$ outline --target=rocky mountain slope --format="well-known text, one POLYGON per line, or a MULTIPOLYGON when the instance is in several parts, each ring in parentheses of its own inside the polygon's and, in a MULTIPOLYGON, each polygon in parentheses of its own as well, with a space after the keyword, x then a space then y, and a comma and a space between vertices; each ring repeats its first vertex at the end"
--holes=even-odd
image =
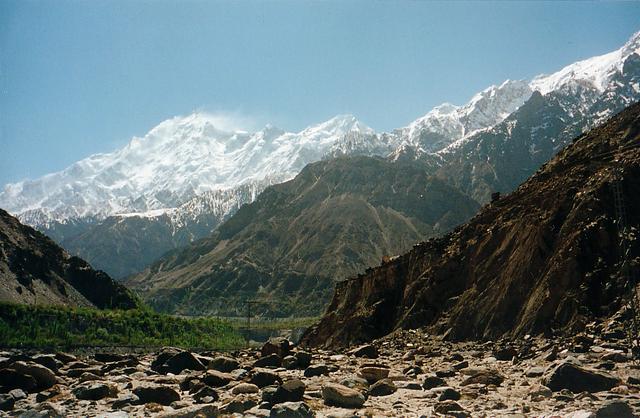
POLYGON ((0 301, 29 304, 47 304, 129 309, 138 306, 138 301, 129 290, 114 281, 104 272, 93 270, 90 265, 81 259, 70 255, 43 234, 21 223, 5 211, 0 209, 0 301))
POLYGON ((174 209, 152 211, 144 213, 122 214, 110 216, 62 239, 60 244, 72 254, 77 254, 97 268, 108 272, 112 277, 119 279, 141 271, 168 251, 185 246, 196 240, 211 234, 213 230, 238 210, 243 204, 252 202, 269 182, 242 185, 233 189, 207 192, 200 194, 174 209))
POLYGON ((278 302, 274 305, 263 305, 261 309, 279 315, 319 313, 325 306, 334 282, 380 262, 383 256, 390 256, 406 250, 425 236, 433 236, 448 230, 473 215, 478 207, 476 203, 438 179, 431 178, 418 165, 395 163, 369 157, 353 157, 328 160, 309 165, 291 181, 267 188, 254 203, 245 205, 210 237, 183 249, 173 251, 140 274, 127 279, 126 284, 141 292, 149 303, 159 309, 182 313, 236 314, 243 312, 242 300, 256 297, 278 302))
POLYGON ((445 236, 424 242, 406 254, 366 273, 338 284, 327 312, 319 324, 306 335, 306 343, 318 345, 341 345, 379 337, 399 328, 427 327, 429 331, 442 334, 454 339, 511 336, 581 330, 591 318, 610 316, 620 308, 630 293, 627 281, 622 273, 613 192, 616 182, 622 188, 630 236, 630 265, 637 265, 640 249, 635 238, 640 217, 640 104, 635 104, 599 127, 580 137, 511 194, 485 207, 471 221, 445 236))
POLYGON ((536 90, 526 102, 501 122, 492 127, 462 138, 436 154, 418 155, 418 159, 425 161, 430 165, 438 165, 437 174, 482 203, 488 202, 492 191, 510 192, 572 140, 576 136, 602 123, 608 118, 640 99, 640 36, 636 36, 621 49, 612 53, 574 64, 551 76, 536 79, 529 84, 536 90))

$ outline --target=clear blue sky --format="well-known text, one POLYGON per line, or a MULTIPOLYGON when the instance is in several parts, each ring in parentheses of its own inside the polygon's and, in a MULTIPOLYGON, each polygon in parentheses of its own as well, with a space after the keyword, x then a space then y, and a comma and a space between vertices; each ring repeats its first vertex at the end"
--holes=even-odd
POLYGON ((0 185, 62 169, 78 159, 122 146, 134 135, 140 136, 165 118, 200 110, 237 116, 258 125, 269 122, 288 130, 297 130, 340 113, 352 113, 377 130, 388 130, 405 125, 443 101, 462 104, 479 90, 507 79, 529 78, 539 73, 552 71, 577 60, 614 50, 640 28, 640 2, 514 2, 492 3, 488 2, 344 1, 220 1, 23 1, 1 0, 0 11, 0 185))

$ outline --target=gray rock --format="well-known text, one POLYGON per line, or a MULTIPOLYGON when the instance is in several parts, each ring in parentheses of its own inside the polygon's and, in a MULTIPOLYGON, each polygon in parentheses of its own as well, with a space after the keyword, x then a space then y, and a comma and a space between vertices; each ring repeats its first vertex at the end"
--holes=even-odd
POLYGON ((627 402, 620 400, 609 400, 604 403, 596 412, 596 418, 634 418, 635 416, 632 409, 627 402))
POLYGON ((215 417, 219 416, 219 412, 217 407, 214 405, 209 404, 205 405, 198 405, 182 408, 174 411, 163 413, 156 416, 159 418, 194 418, 211 417, 215 417))
POLYGON ((55 372, 61 367, 64 366, 62 362, 56 359, 55 355, 51 354, 40 354, 32 357, 33 362, 40 364, 55 372))
POLYGON ((439 401, 453 400, 454 401, 460 400, 461 396, 461 394, 453 388, 447 387, 441 392, 439 397, 438 398, 439 401))
POLYGON ((525 371, 525 376, 528 377, 539 377, 543 375, 545 370, 545 368, 541 366, 535 366, 531 367, 525 371))
POLYGON ((293 379, 285 382, 282 385, 278 386, 270 401, 273 404, 288 402, 297 402, 302 400, 306 389, 305 384, 301 380, 297 379, 293 379))
POLYGON ((274 353, 262 357, 257 360, 253 363, 253 367, 279 367, 282 365, 282 361, 281 357, 274 353))
POLYGON ((15 400, 21 400, 27 398, 27 394, 21 389, 14 389, 8 392, 15 400))
POLYGON ((232 358, 225 356, 218 356, 211 360, 208 365, 208 368, 227 373, 239 368, 239 362, 232 358))
POLYGON ((376 366, 365 366, 360 368, 359 372, 360 376, 367 380, 370 384, 382 379, 387 378, 390 371, 388 367, 376 366))
POLYGON ((261 357, 267 356, 271 354, 275 354, 282 358, 289 354, 292 350, 293 346, 290 341, 285 338, 278 337, 276 338, 271 338, 262 346, 261 351, 261 357))
POLYGON ((310 407, 306 403, 302 402, 286 402, 274 406, 271 410, 270 417, 277 418, 311 418, 315 416, 310 407))
POLYGON ((325 375, 329 375, 329 369, 327 365, 323 364, 318 364, 316 365, 312 365, 305 369, 304 374, 305 377, 311 377, 325 375))
POLYGON ((289 370, 292 370, 297 368, 297 361, 296 357, 292 355, 287 355, 289 356, 285 356, 282 360, 282 367, 283 367, 289 370))
POLYGON ((133 393, 139 398, 141 403, 147 403, 154 402, 163 405, 170 405, 172 402, 180 400, 180 395, 173 388, 166 386, 160 385, 144 384, 133 389, 133 393))
POLYGON ((91 400, 96 401, 110 396, 113 397, 116 395, 115 390, 106 384, 102 383, 95 383, 88 386, 80 386, 74 389, 73 393, 78 399, 85 400, 91 400))
POLYGON ((543 378, 543 383, 553 391, 559 391, 563 389, 567 389, 575 393, 585 392, 597 392, 611 389, 620 383, 619 379, 609 374, 601 372, 586 369, 572 363, 564 361, 549 371, 543 378))
POLYGON ((169 373, 178 374, 185 370, 201 371, 206 369, 200 360, 193 354, 187 351, 182 351, 167 359, 163 365, 158 369, 162 373, 169 373))
POLYGON ((376 359, 379 355, 377 348, 372 345, 368 344, 356 348, 350 351, 349 354, 358 357, 363 357, 371 359, 376 359))
POLYGON ((308 368, 311 363, 312 357, 311 353, 310 353, 303 351, 298 351, 293 354, 297 361, 297 364, 296 368, 303 369, 308 368))
POLYGON ((498 372, 494 370, 478 370, 473 374, 466 379, 460 384, 463 386, 474 384, 495 385, 497 386, 501 385, 505 378, 498 372))
POLYGON ((255 399, 247 397, 247 395, 239 395, 220 408, 223 414, 232 414, 237 413, 242 414, 246 411, 258 405, 255 399))
POLYGON ((446 381, 443 379, 439 377, 435 376, 427 376, 422 386, 424 389, 428 390, 437 387, 446 386, 446 381))
POLYGON ((252 383, 262 388, 262 387, 272 385, 276 383, 282 383, 282 379, 275 373, 271 371, 263 369, 254 369, 251 379, 251 383, 252 383))
POLYGON ((345 386, 333 383, 327 383, 322 386, 322 395, 324 402, 328 405, 346 408, 359 408, 364 404, 365 400, 364 396, 359 392, 353 389, 351 389, 345 386))
POLYGON ((241 383, 232 388, 232 393, 237 395, 240 394, 247 394, 258 393, 259 389, 257 385, 250 383, 241 383))
POLYGON ((507 347, 502 347, 496 348, 493 352, 493 357, 500 361, 510 361, 515 357, 516 357, 518 353, 516 349, 514 347, 506 346, 507 347))
POLYGON ((207 370, 205 374, 201 378, 202 382, 212 387, 221 387, 226 385, 233 380, 233 376, 227 373, 220 372, 216 370, 207 370))
POLYGON ((387 378, 385 378, 377 381, 370 386, 369 391, 369 396, 387 396, 392 394, 396 392, 397 388, 393 381, 387 378))
POLYGON ((12 364, 11 369, 25 376, 28 375, 33 377, 36 382, 38 390, 43 390, 51 387, 57 382, 56 377, 53 371, 46 367, 36 363, 30 362, 17 361, 12 364))
POLYGON ((112 404, 112 408, 115 409, 120 409, 126 406, 135 404, 139 403, 139 399, 136 395, 130 394, 117 398, 112 404))
POLYGON ((16 399, 12 396, 9 394, 0 394, 0 411, 9 411, 13 410, 16 399))
POLYGON ((216 401, 220 398, 216 390, 210 387, 205 385, 198 390, 193 394, 193 399, 198 403, 211 403, 216 401))

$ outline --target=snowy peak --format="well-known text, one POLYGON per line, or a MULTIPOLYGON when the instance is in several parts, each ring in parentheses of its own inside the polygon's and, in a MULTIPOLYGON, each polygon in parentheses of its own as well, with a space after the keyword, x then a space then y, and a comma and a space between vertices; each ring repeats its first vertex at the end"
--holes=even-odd
POLYGON ((307 164, 319 160, 330 151, 331 147, 349 133, 375 134, 373 130, 360 122, 353 115, 339 115, 323 123, 309 127, 297 133, 286 132, 271 125, 257 132, 249 133, 218 117, 199 112, 165 120, 142 137, 135 137, 124 147, 112 153, 92 155, 59 172, 36 179, 8 185, 0 192, 0 206, 18 215, 28 211, 40 210, 50 218, 63 219, 90 216, 103 217, 120 213, 135 213, 174 208, 202 193, 235 188, 247 183, 283 181, 293 177, 307 164))
POLYGON ((637 32, 619 49, 609 53, 602 55, 579 61, 565 67, 559 71, 550 75, 541 75, 535 78, 530 84, 532 89, 540 91, 543 95, 559 89, 571 84, 581 83, 585 83, 600 92, 605 90, 615 74, 621 72, 625 61, 631 55, 640 53, 640 32, 637 32))
POLYGON ((437 106, 424 116, 397 132, 402 138, 401 145, 417 147, 420 153, 427 152, 437 152, 452 143, 478 130, 490 127, 500 122, 525 102, 530 96, 532 91, 525 81, 515 81, 507 80, 499 86, 492 86, 473 96, 471 100, 463 106, 457 106, 447 103, 437 106))

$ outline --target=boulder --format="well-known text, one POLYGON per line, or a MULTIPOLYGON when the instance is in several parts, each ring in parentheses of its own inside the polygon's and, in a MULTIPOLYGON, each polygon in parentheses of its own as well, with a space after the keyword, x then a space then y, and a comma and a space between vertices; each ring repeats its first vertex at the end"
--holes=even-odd
POLYGON ((37 385, 36 390, 42 390, 47 389, 53 386, 57 381, 55 374, 49 368, 33 362, 29 362, 17 361, 12 364, 11 369, 25 376, 27 375, 32 376, 35 380, 37 385))
POLYGON ((227 373, 223 373, 216 370, 208 370, 201 378, 202 382, 203 382, 207 385, 214 387, 221 387, 226 385, 233 380, 233 376, 227 373))
POLYGON ((493 350, 493 357, 500 361, 510 361, 519 354, 514 347, 508 346, 503 347, 499 347, 493 350))
POLYGON ((54 355, 57 360, 58 360, 64 364, 70 363, 76 361, 77 361, 77 357, 71 354, 63 352, 58 352, 54 355))
POLYGON ((251 379, 251 382, 261 388, 265 386, 272 385, 276 383, 282 383, 282 380, 279 375, 269 370, 263 369, 254 369, 251 379))
POLYGON ((33 362, 40 364, 55 372, 61 367, 64 366, 62 362, 56 359, 55 355, 51 354, 40 354, 32 357, 33 362))
POLYGON ((354 349, 348 352, 351 355, 357 357, 362 357, 372 359, 378 358, 379 354, 377 349, 374 345, 366 344, 368 345, 363 345, 354 349))
POLYGON ((306 368, 304 372, 304 376, 307 377, 311 377, 325 375, 329 375, 329 369, 327 365, 323 364, 316 364, 318 365, 313 365, 306 368))
POLYGON ((446 386, 446 381, 443 379, 439 377, 435 376, 427 376, 422 386, 424 389, 428 390, 437 387, 446 386))
POLYGON ((247 397, 247 395, 239 395, 220 408, 223 414, 244 414, 244 412, 258 405, 255 399, 247 397))
POLYGON ((233 388, 231 392, 236 395, 241 394, 248 394, 259 393, 259 388, 257 385, 250 383, 241 383, 233 387, 233 388))
POLYGON ((308 368, 311 363, 312 357, 311 353, 310 353, 303 351, 298 351, 293 354, 297 361, 296 368, 303 369, 308 368))
POLYGON ((387 378, 385 378, 377 381, 369 387, 369 396, 385 396, 390 395, 396 392, 397 388, 393 381, 387 378))
POLYGON ((359 392, 342 385, 334 383, 327 383, 322 386, 322 394, 325 404, 332 406, 347 408, 358 408, 362 407, 365 401, 365 397, 359 392))
POLYGON ((21 389, 14 389, 9 391, 9 395, 10 395, 16 400, 21 400, 27 398, 27 394, 21 389))
POLYGON ((440 393, 439 398, 438 396, 438 401, 442 401, 451 400, 455 401, 460 400, 461 396, 460 392, 459 392, 452 388, 448 387, 445 387, 440 393))
POLYGON ((271 354, 275 354, 282 358, 289 354, 292 350, 293 346, 290 341, 285 338, 279 337, 271 338, 262 346, 261 351, 261 357, 267 356, 271 354))
POLYGON ((204 405, 197 405, 186 407, 176 410, 159 414, 156 418, 193 418, 212 417, 216 417, 220 415, 218 409, 215 405, 208 404, 204 405))
POLYGON ((604 403, 596 412, 596 418, 634 418, 635 416, 632 409, 627 402, 620 400, 609 400, 604 403))
POLYGON ((282 358, 278 355, 274 353, 263 356, 253 363, 253 367, 280 367, 282 364, 282 358))
POLYGON ((505 379, 500 373, 494 370, 477 370, 460 384, 464 386, 472 384, 478 384, 491 385, 500 386, 505 379))
POLYGON ((164 347, 158 354, 151 364, 151 368, 153 371, 160 372, 161 367, 164 365, 167 360, 182 351, 176 348, 170 347, 164 347))
POLYGON ((457 402, 450 400, 439 402, 434 408, 434 412, 447 416, 453 415, 456 416, 460 416, 459 412, 460 413, 465 411, 457 402))
POLYGON ((388 377, 390 371, 389 368, 380 366, 365 366, 359 369, 359 374, 371 384, 377 381, 388 377))
POLYGON ((206 369, 205 367, 195 355, 187 351, 182 351, 167 359, 163 365, 159 367, 159 371, 163 373, 167 373, 180 374, 184 370, 202 371, 206 369))
POLYGON ((139 404, 140 400, 136 395, 132 394, 128 394, 117 399, 112 403, 112 408, 117 410, 129 405, 139 404))
POLYGON ((208 364, 208 368, 211 369, 226 373, 230 372, 239 368, 239 362, 232 358, 225 356, 219 356, 212 359, 208 364))
POLYGON ((548 371, 543 378, 542 382, 554 392, 564 389, 568 389, 574 393, 587 392, 596 392, 608 390, 618 385, 621 381, 617 378, 607 373, 586 369, 570 362, 564 361, 548 371))
POLYGON ((114 353, 101 352, 94 354, 94 357, 96 361, 105 363, 116 362, 124 360, 126 357, 123 355, 118 354, 114 353))
POLYGON ((0 369, 0 387, 6 390, 17 389, 21 389, 27 392, 35 392, 38 385, 36 380, 33 376, 26 374, 20 373, 15 370, 11 369, 0 369))
POLYGON ((0 394, 0 411, 9 411, 13 410, 16 399, 12 396, 9 394, 0 394))
POLYGON ((117 390, 104 383, 96 383, 86 386, 80 386, 74 389, 73 393, 78 399, 85 400, 91 400, 96 401, 108 397, 113 397, 117 394, 117 390))
POLYGON ((133 393, 139 398, 140 402, 144 404, 154 402, 163 405, 170 405, 172 402, 180 400, 180 394, 172 388, 167 386, 162 385, 144 384, 146 385, 141 385, 133 389, 133 393))
POLYGON ((272 396, 270 402, 273 404, 288 402, 295 402, 302 401, 306 388, 306 386, 301 380, 297 379, 293 379, 285 382, 282 385, 278 386, 275 392, 272 396))
POLYGON ((217 391, 209 386, 204 385, 200 389, 196 391, 193 395, 194 400, 198 403, 211 403, 217 401, 219 398, 217 391))
POLYGON ((283 367, 289 370, 292 370, 297 368, 297 361, 296 357, 292 355, 287 355, 289 356, 285 356, 282 360, 282 367, 283 367))
POLYGON ((276 418, 313 418, 315 415, 309 406, 303 402, 300 401, 296 402, 287 402, 276 405, 272 408, 269 417, 276 418))

